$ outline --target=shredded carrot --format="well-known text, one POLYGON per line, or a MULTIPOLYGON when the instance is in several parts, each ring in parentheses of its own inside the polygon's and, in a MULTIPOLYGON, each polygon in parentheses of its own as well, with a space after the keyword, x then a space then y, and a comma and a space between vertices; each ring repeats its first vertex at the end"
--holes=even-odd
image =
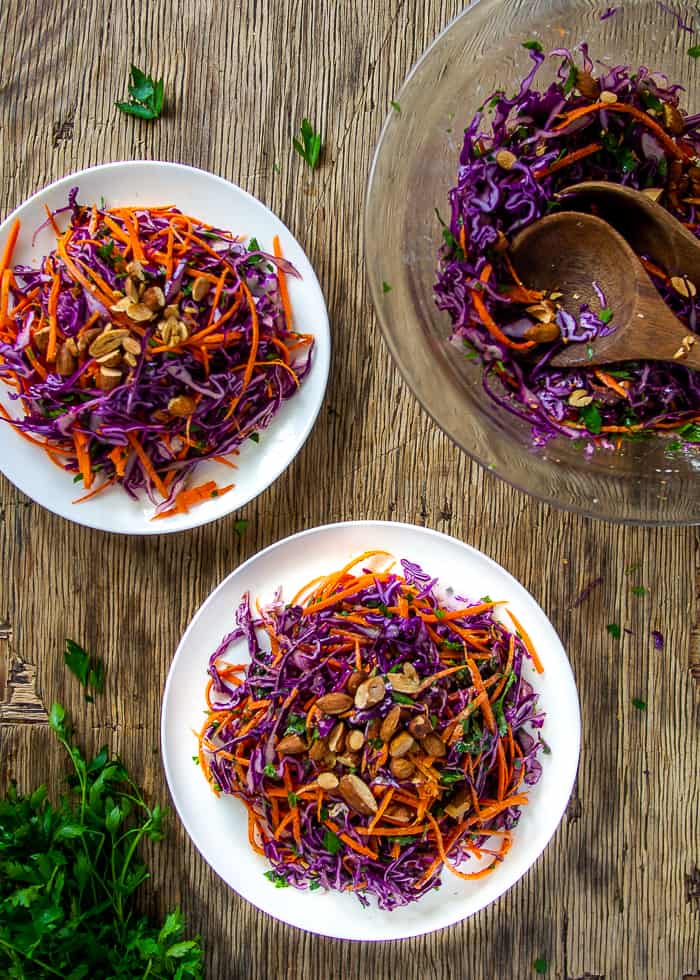
MULTIPOLYGON (((474 307, 483 324, 491 335, 501 343, 513 350, 525 350, 530 349, 536 344, 532 341, 520 342, 516 342, 507 337, 490 315, 479 290, 473 289, 470 293, 474 307)), ((482 271, 480 278, 483 282, 487 281, 491 273, 492 269, 491 265, 487 263, 482 271)))
POLYGON ((79 469, 83 479, 83 484, 86 490, 90 489, 93 479, 93 472, 88 450, 89 437, 84 433, 78 430, 74 430, 73 435, 79 469))
POLYGON ((543 673, 544 669, 530 638, 510 608, 506 611, 513 622, 529 654, 538 673, 543 673))
POLYGON ((11 265, 13 252, 19 235, 21 225, 18 217, 13 223, 8 234, 0 259, 0 278, 4 273, 11 265))
POLYGON ((571 152, 548 166, 534 171, 532 176, 536 179, 542 179, 583 159, 597 152, 603 148, 601 142, 595 142, 571 152))
POLYGON ((685 160, 686 155, 660 125, 645 112, 632 105, 618 102, 614 103, 597 102, 586 106, 582 106, 563 114, 562 121, 554 127, 554 132, 559 132, 578 119, 588 114, 602 110, 627 114, 631 115, 646 126, 650 130, 669 153, 678 159, 685 160))
MULTIPOLYGON (((290 332, 293 328, 293 322, 292 313, 285 273, 278 267, 278 279, 280 294, 286 325, 290 332)), ((283 258, 282 254, 279 236, 275 235, 273 239, 273 251, 276 258, 283 258)))
POLYGON ((629 398, 629 391, 613 377, 602 370, 596 369, 594 371, 595 376, 604 384, 609 388, 628 400, 629 398))
POLYGON ((137 438, 133 433, 128 433, 128 439, 138 458, 144 471, 151 480, 153 484, 164 499, 167 499, 168 494, 167 490, 137 438))

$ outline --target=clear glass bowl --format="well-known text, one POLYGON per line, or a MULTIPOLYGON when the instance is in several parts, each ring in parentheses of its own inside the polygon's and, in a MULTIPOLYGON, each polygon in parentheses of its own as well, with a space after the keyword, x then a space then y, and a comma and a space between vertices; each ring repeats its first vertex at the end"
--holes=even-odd
POLYGON ((588 41, 592 56, 610 64, 647 64, 686 86, 685 107, 700 111, 700 61, 687 56, 690 35, 654 0, 627 0, 611 18, 599 19, 606 8, 586 0, 480 0, 452 22, 415 66, 397 97, 401 112, 392 110, 384 125, 370 175, 365 211, 365 248, 371 292, 385 339, 407 384, 436 423, 470 456, 511 484, 555 506, 612 521, 663 525, 700 523, 700 453, 669 454, 661 438, 625 442, 618 452, 597 451, 589 460, 566 439, 559 438, 540 450, 531 446, 528 425, 494 405, 483 393, 480 368, 448 343, 451 320, 434 306, 433 288, 441 231, 434 208, 449 214, 448 193, 456 180, 463 130, 484 98, 499 86, 514 91, 531 62, 521 43, 536 38, 546 50, 588 41))

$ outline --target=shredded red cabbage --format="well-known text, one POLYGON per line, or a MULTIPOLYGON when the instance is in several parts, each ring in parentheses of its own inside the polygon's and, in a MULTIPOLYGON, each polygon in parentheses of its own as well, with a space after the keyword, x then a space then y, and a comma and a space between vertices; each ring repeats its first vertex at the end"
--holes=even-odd
POLYGON ((251 842, 273 866, 267 876, 277 885, 354 891, 364 906, 372 895, 383 909, 402 907, 441 885, 442 846, 452 871, 460 877, 480 877, 504 858, 527 796, 521 791, 540 779, 539 750, 549 751, 538 734, 544 720, 536 692, 523 675, 523 663, 535 655, 523 632, 511 632, 494 615, 496 604, 487 597, 475 605, 462 597, 440 598, 436 581, 415 564, 402 559, 400 572, 341 573, 324 579, 305 601, 285 605, 281 593, 255 617, 247 595, 237 609, 236 625, 210 657, 208 699, 211 710, 200 736, 199 762, 216 792, 237 796, 249 807, 251 842), (246 640, 251 664, 231 665, 224 659, 238 640, 246 640), (358 810, 352 792, 359 779, 371 806, 358 810), (471 873, 461 866, 471 858, 489 858, 487 869, 471 873))

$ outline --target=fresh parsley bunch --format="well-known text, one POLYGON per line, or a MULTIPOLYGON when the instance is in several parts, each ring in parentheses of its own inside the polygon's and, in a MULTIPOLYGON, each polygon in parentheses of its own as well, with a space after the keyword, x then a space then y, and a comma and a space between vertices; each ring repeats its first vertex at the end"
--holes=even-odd
POLYGON ((158 806, 150 808, 120 761, 103 748, 90 762, 74 743, 62 706, 53 704, 49 720, 52 729, 68 754, 74 771, 69 778, 69 790, 54 807, 48 800, 45 785, 26 796, 19 795, 13 785, 0 803, 0 976, 18 980, 59 977, 63 980, 132 980, 136 978, 194 980, 204 977, 201 940, 184 938, 184 918, 178 909, 169 913, 162 925, 154 924, 136 911, 134 897, 139 886, 149 877, 149 870, 137 854, 141 840, 162 841, 164 811, 158 806))

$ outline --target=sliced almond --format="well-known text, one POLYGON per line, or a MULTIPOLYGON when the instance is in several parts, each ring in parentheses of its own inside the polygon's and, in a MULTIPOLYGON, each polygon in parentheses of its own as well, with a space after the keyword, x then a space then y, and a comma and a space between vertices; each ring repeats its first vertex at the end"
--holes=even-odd
POLYGON ((110 308, 111 311, 117 313, 126 312, 129 307, 133 305, 132 299, 128 296, 124 296, 112 305, 110 308))
POLYGON ((422 714, 414 716, 408 725, 408 730, 415 738, 419 739, 424 738, 433 731, 433 727, 427 715, 422 714))
POLYGON ((500 149, 496 154, 495 159, 498 166, 507 171, 511 170, 517 161, 516 155, 509 150, 505 149, 500 149))
POLYGON ((150 311, 157 312, 165 307, 165 296, 162 289, 158 286, 151 286, 144 291, 141 297, 141 301, 150 311))
POLYGON ((89 353, 92 357, 97 358, 109 353, 119 348, 124 338, 129 336, 128 330, 122 329, 118 329, 112 330, 108 329, 101 332, 97 338, 90 344, 89 353))
POLYGON ((166 320, 172 318, 178 319, 180 313, 178 305, 172 304, 165 307, 163 314, 166 320))
POLYGON ((355 769, 359 768, 360 762, 360 754, 355 752, 346 752, 343 754, 337 756, 337 763, 351 769, 355 769))
POLYGON ((413 822, 413 816, 412 812, 408 807, 401 804, 391 804, 386 808, 384 816, 390 821, 403 825, 408 825, 413 822))
POLYGON ((122 356, 119 350, 117 349, 96 358, 97 363, 105 367, 112 368, 119 366, 122 360, 122 356))
POLYGON ((145 282, 145 275, 142 264, 137 260, 131 260, 126 267, 126 272, 132 277, 141 282, 145 282))
POLYGON ((361 710, 373 707, 382 701, 385 696, 386 690, 386 686, 384 680, 380 677, 372 677, 361 684, 356 691, 354 701, 355 707, 361 710))
POLYGON ((128 336, 122 340, 122 346, 124 350, 136 356, 140 355, 142 351, 141 343, 135 337, 128 336))
POLYGON ((353 704, 353 699, 348 695, 343 692, 337 691, 323 696, 316 701, 316 706, 321 712, 331 715, 337 715, 342 714, 350 709, 353 704))
POLYGON ((346 685, 348 693, 354 697, 357 690, 360 685, 369 678, 369 674, 365 671, 354 671, 349 678, 346 685))
POLYGON ((396 757, 391 760, 390 769, 393 776, 398 780, 405 780, 411 778, 415 771, 415 766, 407 757, 396 757))
POLYGON ((181 395, 173 398, 168 402, 168 412, 172 415, 178 417, 190 417, 194 412, 196 407, 196 403, 193 397, 186 395, 181 395))
POLYGON ((138 362, 136 357, 132 353, 126 352, 123 358, 124 362, 131 367, 136 367, 138 362))
POLYGON ((392 758, 401 758, 414 748, 416 744, 414 738, 408 732, 404 731, 394 737, 390 744, 389 752, 392 758))
POLYGON ((576 408, 581 408, 585 407, 593 402, 593 397, 584 389, 577 389, 570 394, 567 400, 569 405, 576 408))
POLYGON ((172 318, 165 322, 162 328, 162 336, 165 344, 170 347, 174 347, 188 339, 189 335, 189 331, 186 325, 183 321, 172 318))
POLYGON ((435 758, 443 758, 447 753, 447 749, 445 743, 438 735, 431 733, 423 738, 420 743, 423 750, 426 754, 435 758))
POLYGON ((671 285, 677 293, 685 298, 690 298, 695 296, 697 292, 696 285, 686 278, 688 277, 673 276, 670 280, 671 285))
POLYGON ((336 753, 342 752, 343 747, 345 740, 346 729, 344 723, 340 720, 333 728, 327 738, 327 743, 330 750, 336 753))
POLYGON ((126 311, 127 316, 132 320, 136 322, 146 322, 155 318, 156 313, 143 303, 137 303, 128 307, 126 311))
POLYGON ((401 712, 400 706, 396 705, 389 711, 382 723, 379 736, 384 743, 388 743, 394 735, 400 722, 401 712))
POLYGON ((97 378, 97 387, 101 390, 106 392, 112 390, 120 384, 122 380, 122 372, 116 368, 109 368, 104 366, 100 368, 97 378))
POLYGON ((524 333, 524 338, 538 343, 542 343, 551 342, 559 339, 560 335, 560 328, 556 322, 540 323, 529 328, 524 333))
POLYGON ((315 762, 320 762, 328 751, 327 743, 322 739, 315 739, 312 743, 309 749, 309 757, 315 762))
POLYGON ((339 792, 346 804, 357 813, 367 816, 375 814, 378 808, 376 800, 372 793, 370 788, 364 781, 354 774, 349 774, 342 777, 339 782, 339 792))
POLYGON ((77 367, 77 361, 66 342, 61 345, 58 351, 56 362, 56 370, 59 375, 67 377, 74 373, 77 367))
POLYGON ((659 200, 663 193, 663 188, 649 187, 642 190, 642 193, 656 203, 659 200))
POLYGON ((417 693, 420 686, 420 680, 403 673, 396 673, 388 675, 393 691, 410 695, 417 693))
POLYGON ((581 94, 592 101, 597 101, 601 91, 599 82, 589 71, 576 70, 576 86, 581 94))
POLYGON ((78 353, 81 354, 88 350, 88 349, 96 338, 101 335, 102 329, 98 327, 89 329, 80 334, 77 341, 77 345, 78 353))
POLYGON ((611 91, 605 90, 600 93, 599 97, 599 101, 605 104, 611 105, 618 102, 617 95, 611 91))
POLYGON ((65 342, 66 347, 73 357, 77 357, 79 353, 77 344, 75 338, 69 337, 65 342))
POLYGON ((125 294, 134 304, 138 303, 140 296, 140 284, 135 279, 128 277, 125 283, 125 294))
POLYGON ((472 804, 471 795, 466 787, 462 787, 455 795, 452 799, 445 807, 445 812, 454 819, 461 820, 469 810, 472 804))
POLYGON ((45 354, 48 348, 48 344, 51 331, 50 327, 45 327, 34 332, 32 339, 37 349, 40 353, 45 354))
POLYGON ((304 739, 299 735, 295 733, 291 733, 281 738, 276 747, 277 753, 281 755, 296 755, 304 753, 307 749, 307 745, 304 739))
POLYGON ((207 278, 199 276, 194 281, 191 293, 193 299, 197 302, 199 302, 204 299, 210 290, 211 284, 207 278))
POLYGON ((365 743, 365 736, 360 730, 354 729, 347 734, 346 743, 348 748, 352 751, 360 751, 365 743))
POLYGON ((339 780, 336 775, 330 772, 324 772, 319 774, 316 781, 320 788, 326 791, 331 791, 337 789, 339 785, 339 780))

